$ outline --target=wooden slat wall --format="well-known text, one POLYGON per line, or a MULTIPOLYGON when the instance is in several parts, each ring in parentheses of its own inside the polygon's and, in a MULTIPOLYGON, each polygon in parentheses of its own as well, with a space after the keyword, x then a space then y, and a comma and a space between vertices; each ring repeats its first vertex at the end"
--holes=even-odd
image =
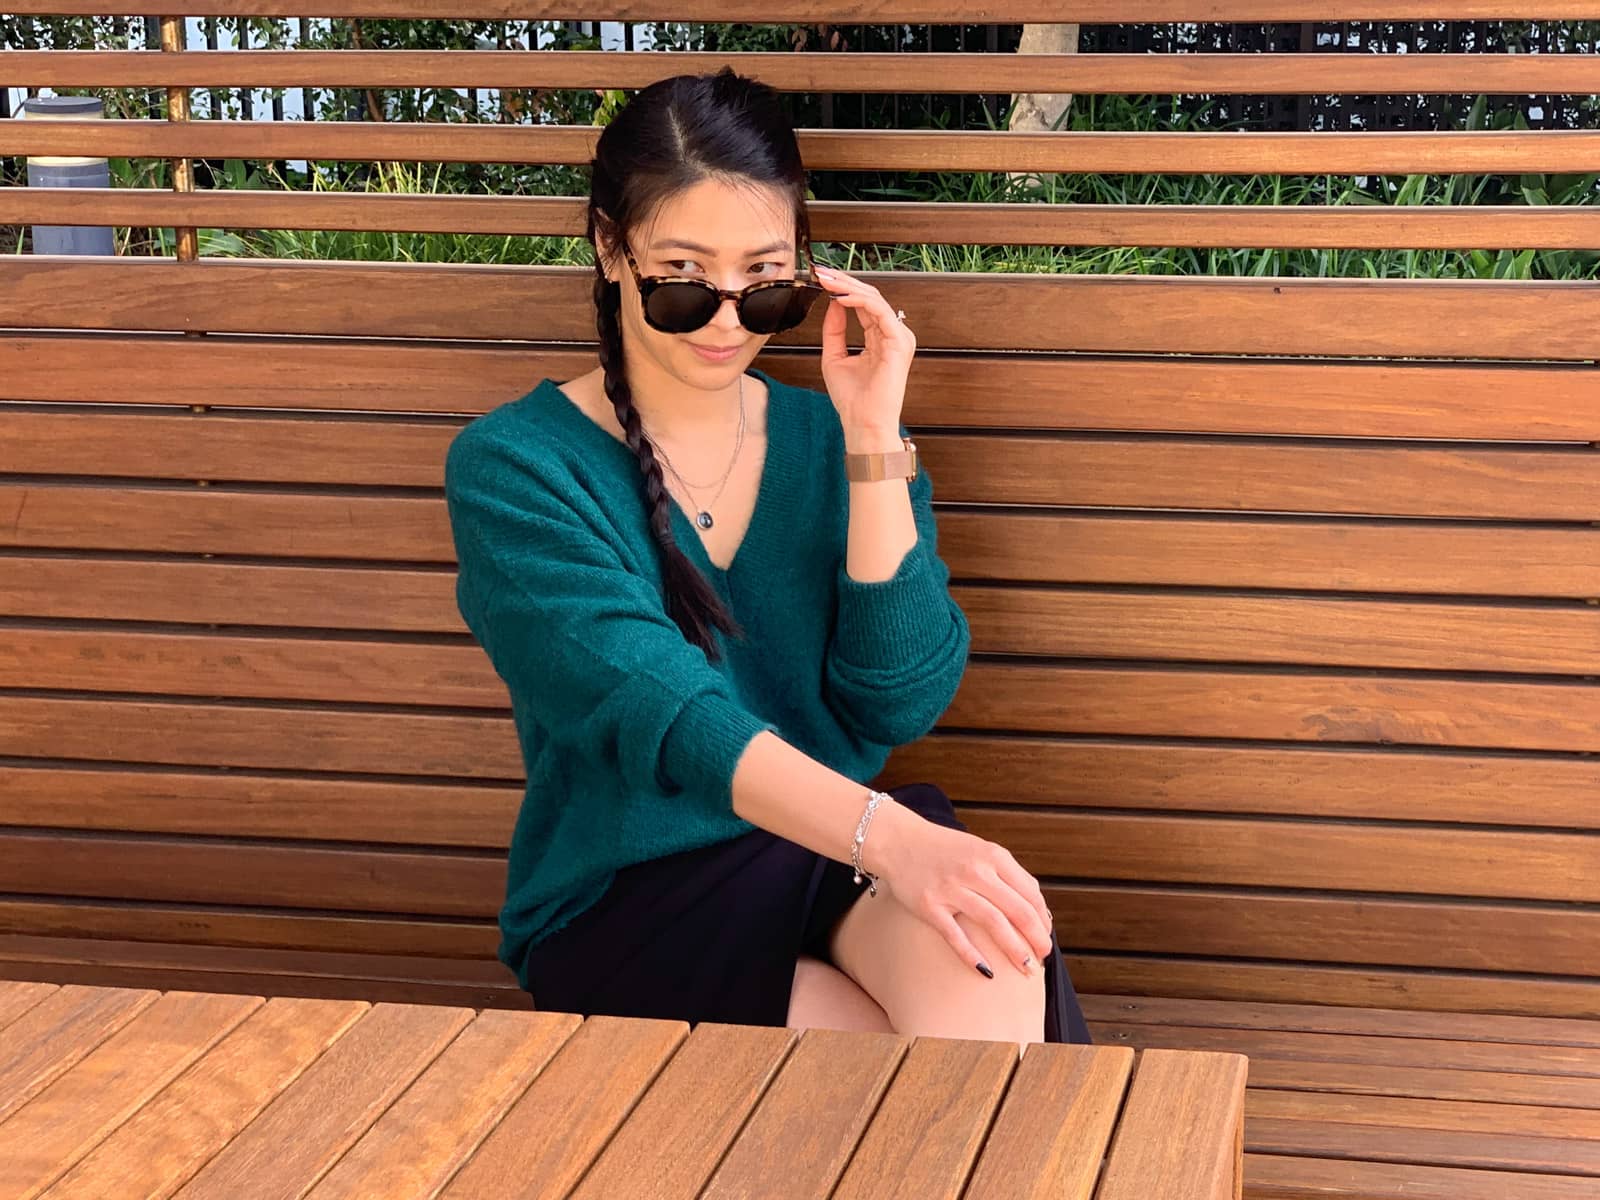
MULTIPOLYGON (((1081 991, 1600 1016, 1600 410, 1594 384, 1600 325, 1593 283, 1327 279, 872 275, 913 317, 920 343, 905 412, 936 485, 942 550, 975 638, 968 678, 936 733, 895 753, 878 786, 937 780, 975 833, 1006 843, 1045 884, 1081 991)), ((440 491, 443 449, 464 421, 593 361, 584 270, 320 263, 13 258, 0 264, 0 925, 0 975, 484 1003, 525 1004, 493 957, 506 843, 520 798, 520 764, 503 688, 454 611, 452 546, 440 491)), ((1436 214, 1122 208, 1111 213, 952 211, 949 240, 1247 245, 1592 245, 1591 214, 1524 212, 1510 225, 1479 209, 1436 214)), ((572 201, 431 201, 419 226, 391 198, 230 196, 122 197, 143 220, 304 223, 571 232, 572 201)), ((1438 135, 1403 151, 1415 170, 1586 169, 1595 135, 1531 135, 1491 142, 1438 135)), ((930 221, 908 205, 817 206, 861 238, 920 240, 930 221)), ((180 88, 221 79, 206 55, 118 56, 105 67, 180 88)), ((1183 138, 1176 153, 1144 141, 1114 149, 1137 169, 1217 170, 1218 139, 1183 138)), ((768 351, 760 365, 788 381, 815 386, 818 315, 768 351)), ((885 164, 917 139, 843 134, 827 153, 885 164)), ((1071 90, 1146 90, 1136 64, 1089 64, 1071 90)), ((1335 170, 1335 138, 1308 134, 1270 168, 1335 170)), ((199 152, 192 129, 128 133, 144 151, 199 152)), ((254 132, 256 150, 299 156, 321 132, 254 132)), ((24 67, 82 78, 95 56, 28 57, 24 67)), ((583 72, 651 72, 646 55, 573 60, 583 72)), ((308 56, 256 54, 249 67, 286 83, 308 56)), ((434 57, 315 68, 434 73, 434 57)), ((52 149, 109 144, 123 134, 50 130, 52 149)), ((27 218, 33 198, 0 196, 0 220, 27 218)), ((1435 67, 1460 84, 1483 60, 1435 67)), ((1265 91, 1293 90, 1270 63, 1265 91)), ((1253 148, 1228 169, 1258 169, 1253 148)))

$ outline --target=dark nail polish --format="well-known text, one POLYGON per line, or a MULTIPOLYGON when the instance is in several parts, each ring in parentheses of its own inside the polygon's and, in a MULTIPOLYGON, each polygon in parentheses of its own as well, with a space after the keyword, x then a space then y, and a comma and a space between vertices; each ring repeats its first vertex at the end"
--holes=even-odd
POLYGON ((994 979, 994 972, 985 964, 981 962, 977 964, 977 969, 989 979, 994 979))

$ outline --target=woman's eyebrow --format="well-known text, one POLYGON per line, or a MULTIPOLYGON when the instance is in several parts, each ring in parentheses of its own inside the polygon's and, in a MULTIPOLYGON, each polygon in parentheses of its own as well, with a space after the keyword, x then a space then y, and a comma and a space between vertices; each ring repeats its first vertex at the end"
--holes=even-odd
MULTIPOLYGON (((713 258, 717 256, 717 251, 713 248, 683 239, 668 239, 655 242, 650 246, 651 252, 671 247, 683 248, 713 258)), ((781 252, 790 249, 784 242, 775 242, 746 252, 745 257, 781 252)))

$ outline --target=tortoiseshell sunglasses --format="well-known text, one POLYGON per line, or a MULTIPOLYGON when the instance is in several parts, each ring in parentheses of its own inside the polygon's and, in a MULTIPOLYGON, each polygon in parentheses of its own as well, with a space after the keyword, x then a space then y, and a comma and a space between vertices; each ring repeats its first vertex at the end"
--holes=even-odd
POLYGON ((624 242, 623 250, 638 287, 646 322, 659 331, 675 334, 693 332, 711 321, 724 299, 733 299, 740 322, 750 333, 769 335, 795 327, 805 319, 814 301, 826 291, 820 284, 808 280, 792 279, 761 280, 738 290, 723 289, 706 280, 679 276, 642 275, 630 248, 624 242))

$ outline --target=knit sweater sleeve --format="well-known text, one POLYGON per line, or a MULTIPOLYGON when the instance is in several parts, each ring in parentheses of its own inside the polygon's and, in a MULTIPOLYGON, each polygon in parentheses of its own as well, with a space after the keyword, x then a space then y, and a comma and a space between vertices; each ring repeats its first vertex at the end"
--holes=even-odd
POLYGON ((763 729, 777 729, 740 705, 728 680, 669 618, 655 583, 626 567, 617 549, 567 500, 532 459, 538 453, 510 438, 475 435, 470 425, 452 441, 446 460, 445 492, 458 561, 457 602, 464 619, 514 698, 562 748, 617 774, 634 795, 685 799, 724 812, 732 808, 731 777, 748 743, 763 729))
POLYGON ((948 591, 950 571, 937 552, 937 532, 932 503, 932 480, 923 468, 908 485, 919 538, 889 580, 858 582, 848 574, 846 554, 837 565, 835 619, 824 663, 825 698, 842 725, 858 737, 890 747, 908 744, 929 732, 952 701, 965 672, 970 641, 967 619, 948 591))

